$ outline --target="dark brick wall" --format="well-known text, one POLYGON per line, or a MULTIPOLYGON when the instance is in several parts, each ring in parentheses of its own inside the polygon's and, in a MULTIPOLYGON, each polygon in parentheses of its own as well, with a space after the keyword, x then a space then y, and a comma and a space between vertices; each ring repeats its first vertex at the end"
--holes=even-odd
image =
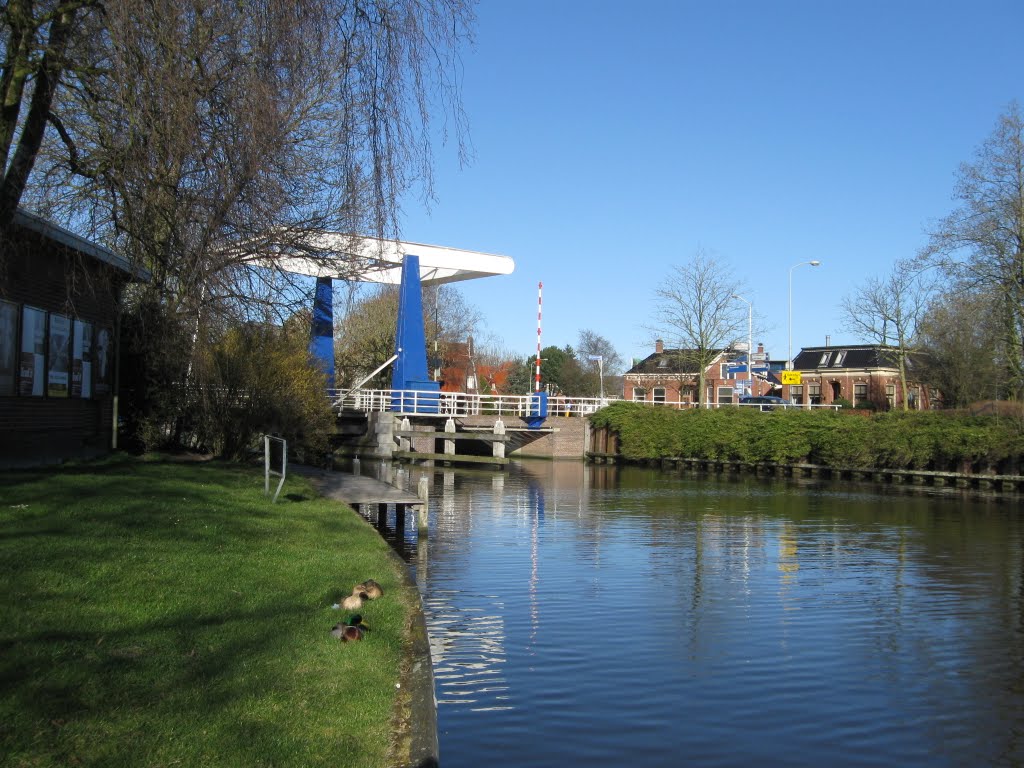
MULTIPOLYGON (((0 243, 0 298, 93 323, 95 327, 115 328, 118 298, 127 276, 94 258, 74 251, 33 232, 24 231, 0 243)), ((109 450, 111 444, 113 399, 108 395, 91 399, 12 396, 0 396, 0 466, 17 466, 57 462, 65 459, 94 456, 109 450)))

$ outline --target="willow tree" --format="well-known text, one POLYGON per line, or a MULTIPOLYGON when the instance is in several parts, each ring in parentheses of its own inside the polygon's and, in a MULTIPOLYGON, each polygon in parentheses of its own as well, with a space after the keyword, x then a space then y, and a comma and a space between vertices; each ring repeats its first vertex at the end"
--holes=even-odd
POLYGON ((961 164, 954 195, 961 204, 935 227, 922 258, 941 267, 964 289, 992 298, 998 322, 999 356, 1006 370, 1004 397, 1018 400, 1024 397, 1024 119, 1017 104, 1013 104, 1000 116, 993 132, 977 151, 973 162, 961 164))
POLYGON ((158 377, 162 382, 183 375, 188 359, 158 360, 169 333, 212 344, 232 322, 279 321, 309 299, 309 283, 277 267, 276 255, 301 255, 326 262, 351 248, 344 238, 327 245, 318 235, 325 231, 397 237, 399 200, 413 189, 431 195, 433 118, 442 112, 461 147, 464 124, 456 77, 460 45, 470 36, 471 0, 125 0, 102 2, 7 2, 0 20, 7 26, 7 74, 18 71, 11 54, 17 40, 30 37, 38 64, 24 90, 26 130, 35 114, 43 114, 48 127, 24 201, 81 234, 99 240, 152 272, 152 281, 132 295, 138 350, 156 366, 177 368, 158 377), (35 27, 18 28, 19 8, 33 11, 35 27), (35 95, 54 85, 35 113, 35 95))

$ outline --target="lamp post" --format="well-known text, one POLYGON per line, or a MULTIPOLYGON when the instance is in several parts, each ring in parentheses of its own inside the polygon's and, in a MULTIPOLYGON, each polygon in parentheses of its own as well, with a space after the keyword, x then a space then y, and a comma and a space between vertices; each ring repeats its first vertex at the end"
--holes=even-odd
POLYGON ((786 370, 791 370, 793 361, 792 350, 792 280, 793 270, 802 265, 808 265, 815 267, 820 266, 821 262, 818 260, 810 260, 793 265, 789 270, 789 311, 788 316, 789 337, 788 356, 786 366, 786 370))
POLYGON ((589 359, 593 361, 594 360, 598 361, 600 386, 600 401, 603 406, 604 393, 603 386, 603 355, 590 355, 589 359))
POLYGON ((733 294, 732 298, 742 301, 748 305, 748 344, 746 360, 748 388, 748 394, 753 395, 752 349, 752 302, 747 300, 741 296, 733 294))

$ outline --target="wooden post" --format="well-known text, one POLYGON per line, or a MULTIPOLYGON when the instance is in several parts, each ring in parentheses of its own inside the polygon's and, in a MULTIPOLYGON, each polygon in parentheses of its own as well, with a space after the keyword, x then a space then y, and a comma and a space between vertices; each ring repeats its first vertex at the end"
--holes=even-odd
POLYGON ((417 516, 417 527, 418 535, 423 536, 428 536, 428 513, 429 491, 429 483, 426 476, 421 476, 418 482, 418 496, 422 502, 418 505, 417 516))

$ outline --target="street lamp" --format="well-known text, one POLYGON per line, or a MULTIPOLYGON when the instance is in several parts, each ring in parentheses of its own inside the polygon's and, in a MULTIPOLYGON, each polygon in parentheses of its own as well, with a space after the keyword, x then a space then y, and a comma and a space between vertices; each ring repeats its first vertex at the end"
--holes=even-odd
POLYGON ((748 394, 754 395, 753 386, 752 357, 752 302, 747 300, 741 296, 733 294, 732 298, 745 302, 748 306, 748 333, 747 364, 746 366, 747 370, 748 394))
POLYGON ((597 360, 599 368, 600 390, 600 401, 603 406, 604 395, 603 384, 603 355, 590 355, 589 360, 597 360))
POLYGON ((789 340, 788 355, 786 369, 791 371, 793 362, 792 347, 792 278, 793 270, 802 265, 809 265, 813 267, 820 266, 821 262, 818 260, 810 260, 793 265, 789 270, 789 340))

